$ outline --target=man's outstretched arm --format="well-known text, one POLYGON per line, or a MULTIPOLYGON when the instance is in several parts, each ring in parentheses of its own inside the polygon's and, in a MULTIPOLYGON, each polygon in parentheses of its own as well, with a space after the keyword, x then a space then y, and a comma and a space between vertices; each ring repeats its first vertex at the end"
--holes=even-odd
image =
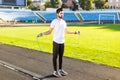
POLYGON ((80 34, 80 31, 69 31, 66 27, 65 32, 68 34, 80 34))
POLYGON ((53 28, 50 28, 48 31, 42 32, 37 35, 37 37, 42 37, 43 35, 47 35, 51 34, 51 33, 53 30, 53 28))

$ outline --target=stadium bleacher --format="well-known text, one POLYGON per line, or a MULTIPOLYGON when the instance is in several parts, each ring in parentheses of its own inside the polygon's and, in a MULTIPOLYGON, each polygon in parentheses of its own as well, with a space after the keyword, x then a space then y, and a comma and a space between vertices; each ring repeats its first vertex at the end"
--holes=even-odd
POLYGON ((0 9, 0 18, 1 18, 6 21, 15 21, 13 20, 24 22, 33 22, 34 21, 41 22, 41 19, 34 14, 31 10, 21 10, 13 9, 15 10, 9 9, 0 9))
MULTIPOLYGON (((40 23, 38 22, 42 22, 44 21, 48 23, 52 21, 52 20, 56 18, 56 12, 54 11, 36 11, 28 10, 12 9, 0 9, 0 19, 3 19, 5 21, 14 21, 14 20, 22 22, 29 22, 34 23, 32 22, 36 22, 40 23)), ((90 21, 98 21, 99 19, 99 15, 103 14, 103 18, 100 19, 103 20, 113 20, 113 16, 114 16, 116 21, 120 21, 120 12, 118 11, 77 11, 79 12, 71 11, 64 11, 64 15, 63 19, 67 22, 80 22, 82 20, 83 22, 90 21), (77 15, 78 13, 79 15, 79 16, 77 15), (106 16, 109 15, 111 16, 106 16)))
MULTIPOLYGON (((66 11, 65 10, 63 19, 68 22, 78 22, 79 20, 79 19, 75 14, 73 11, 66 11)), ((50 22, 57 17, 56 14, 56 12, 49 12, 51 11, 47 12, 45 11, 42 11, 38 12, 39 14, 40 15, 46 19, 46 22, 50 22)))
POLYGON ((74 11, 66 11, 68 12, 64 12, 64 16, 63 19, 69 22, 79 22, 80 21, 78 17, 75 13, 74 11))
POLYGON ((45 18, 46 22, 50 22, 54 19, 56 18, 56 13, 55 12, 45 11, 39 11, 38 14, 43 17, 45 18))
POLYGON ((113 14, 115 16, 115 20, 119 20, 119 17, 118 12, 106 11, 82 11, 83 12, 80 12, 81 17, 82 16, 83 21, 98 21, 99 20, 99 16, 100 14, 103 15, 104 18, 101 18, 101 20, 113 20, 113 16, 112 18, 113 14), (109 15, 109 16, 108 17, 108 15, 109 15), (105 19, 105 17, 106 17, 106 18, 105 19))

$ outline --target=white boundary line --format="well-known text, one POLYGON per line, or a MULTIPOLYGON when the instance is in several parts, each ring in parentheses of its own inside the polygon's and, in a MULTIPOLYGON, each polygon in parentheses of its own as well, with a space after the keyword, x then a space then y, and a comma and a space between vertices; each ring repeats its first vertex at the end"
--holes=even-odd
MULTIPOLYGON (((0 60, 0 65, 1 65, 9 69, 16 71, 21 72, 30 76, 34 79, 39 80, 39 78, 43 77, 42 76, 33 72, 26 70, 17 66, 11 64, 4 61, 0 60)), ((46 80, 45 78, 44 80, 46 80)))

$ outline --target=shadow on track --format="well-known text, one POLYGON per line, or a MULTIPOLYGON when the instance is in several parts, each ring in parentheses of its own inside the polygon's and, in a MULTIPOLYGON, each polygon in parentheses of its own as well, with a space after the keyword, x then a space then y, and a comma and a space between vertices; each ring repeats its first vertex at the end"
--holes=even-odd
POLYGON ((42 80, 46 79, 50 78, 48 79, 52 78, 56 78, 54 75, 50 74, 51 75, 47 75, 37 79, 33 79, 36 80, 42 80))

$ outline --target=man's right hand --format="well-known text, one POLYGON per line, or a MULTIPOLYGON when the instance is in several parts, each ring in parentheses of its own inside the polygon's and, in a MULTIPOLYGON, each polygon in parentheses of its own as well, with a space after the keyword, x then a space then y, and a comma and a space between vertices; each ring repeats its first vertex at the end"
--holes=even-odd
POLYGON ((79 36, 80 35, 80 31, 78 31, 79 36))
POLYGON ((36 36, 38 37, 42 37, 43 35, 43 33, 41 33, 36 36))

